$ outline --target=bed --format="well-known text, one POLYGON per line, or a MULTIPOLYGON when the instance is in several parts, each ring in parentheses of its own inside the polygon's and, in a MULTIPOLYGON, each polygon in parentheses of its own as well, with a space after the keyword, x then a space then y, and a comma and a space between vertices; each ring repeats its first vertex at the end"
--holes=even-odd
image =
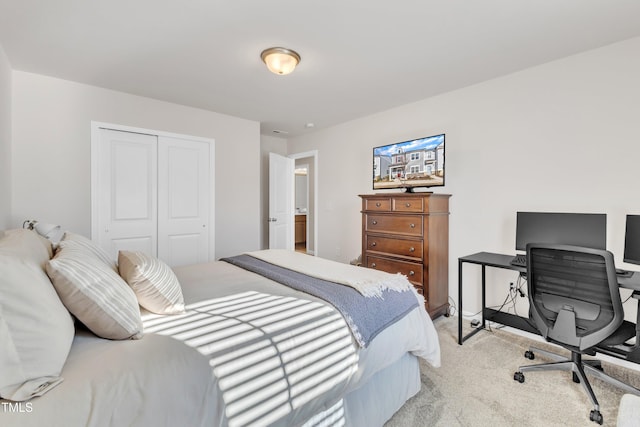
MULTIPOLYGON (((363 338, 353 320, 323 299, 289 287, 226 260, 172 269, 181 287, 184 310, 176 314, 158 314, 139 308, 143 335, 133 339, 103 339, 76 320, 71 345, 59 375, 62 379, 42 395, 22 400, 0 400, 0 425, 32 426, 45 425, 75 426, 172 425, 213 426, 278 425, 282 426, 315 425, 380 426, 420 389, 419 359, 423 358, 436 367, 440 364, 438 336, 419 296, 414 290, 409 291, 418 304, 381 329, 363 338)), ((341 272, 345 265, 300 254, 306 258, 301 264, 311 263, 305 273, 319 265, 321 271, 334 264, 341 272)), ((271 260, 272 250, 248 255, 271 260)), ((363 268, 348 266, 352 275, 362 274, 363 268)), ((0 261, 4 255, 0 241, 0 261)), ((3 287, 12 286, 4 279, 3 287)), ((379 295, 368 297, 380 300, 379 295)))

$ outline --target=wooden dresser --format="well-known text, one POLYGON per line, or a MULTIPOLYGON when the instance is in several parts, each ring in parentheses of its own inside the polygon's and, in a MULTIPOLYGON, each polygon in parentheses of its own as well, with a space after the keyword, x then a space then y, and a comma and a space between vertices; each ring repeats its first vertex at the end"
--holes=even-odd
POLYGON ((407 276, 417 289, 425 298, 427 310, 432 318, 448 313, 448 235, 449 199, 451 195, 428 193, 379 193, 370 195, 359 195, 362 199, 362 259, 363 266, 393 273, 399 272, 407 276))

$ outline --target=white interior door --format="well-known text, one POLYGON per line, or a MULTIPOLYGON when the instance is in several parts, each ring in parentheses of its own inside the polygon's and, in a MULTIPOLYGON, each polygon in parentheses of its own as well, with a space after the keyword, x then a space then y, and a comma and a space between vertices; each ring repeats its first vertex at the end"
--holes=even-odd
POLYGON ((199 263, 208 261, 209 247, 209 196, 210 192, 209 143, 172 137, 160 136, 158 143, 158 185, 160 190, 158 194, 158 256, 171 266, 175 266, 199 263))
POLYGON ((269 153, 269 248, 274 249, 283 249, 294 250, 294 202, 295 198, 294 189, 294 170, 295 162, 293 159, 282 156, 275 153, 269 153))
POLYGON ((106 129, 99 129, 99 159, 97 179, 97 188, 99 204, 97 215, 97 223, 98 243, 116 260, 119 250, 140 250, 157 257, 157 136, 106 129))

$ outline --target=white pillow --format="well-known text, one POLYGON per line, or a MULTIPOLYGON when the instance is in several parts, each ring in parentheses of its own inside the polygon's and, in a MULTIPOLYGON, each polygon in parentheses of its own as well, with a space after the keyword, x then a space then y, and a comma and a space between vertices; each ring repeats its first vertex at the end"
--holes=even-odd
POLYGON ((120 275, 131 287, 135 293, 140 305, 151 312, 159 314, 178 314, 184 312, 184 301, 181 287, 177 278, 169 266, 160 260, 139 251, 119 251, 118 266, 120 275))
POLYGON ((53 258, 46 266, 46 270, 62 301, 69 311, 94 333, 101 337, 111 339, 137 339, 142 337, 142 323, 138 304, 135 294, 116 272, 107 265, 92 255, 79 251, 61 247, 53 258))
POLYGON ((59 244, 59 248, 64 248, 72 245, 77 246, 85 250, 86 252, 91 254, 109 266, 117 273, 117 266, 114 259, 109 256, 106 251, 91 240, 81 235, 66 231, 62 240, 59 244))
POLYGON ((0 241, 0 254, 7 254, 16 256, 22 259, 33 261, 43 268, 49 259, 52 257, 53 253, 51 242, 38 234, 35 231, 26 229, 14 229, 10 230, 6 230, 0 241))
POLYGON ((22 401, 44 394, 62 381, 60 374, 69 353, 75 332, 72 318, 61 302, 42 267, 37 263, 22 257, 12 256, 2 253, 0 260, 0 397, 15 401, 22 401))

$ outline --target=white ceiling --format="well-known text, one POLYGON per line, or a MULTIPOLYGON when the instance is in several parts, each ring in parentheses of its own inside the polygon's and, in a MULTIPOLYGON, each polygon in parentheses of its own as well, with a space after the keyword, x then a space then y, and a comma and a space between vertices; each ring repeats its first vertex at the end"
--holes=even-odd
POLYGON ((274 128, 289 132, 280 136, 295 136, 456 89, 576 53, 640 35, 640 0, 93 0, 0 0, 0 42, 13 68, 219 112, 261 122, 261 133, 271 135, 274 128), (271 74, 260 60, 261 50, 278 45, 295 50, 303 57, 300 66, 288 77, 271 74), (315 123, 315 129, 305 129, 307 122, 315 123))

